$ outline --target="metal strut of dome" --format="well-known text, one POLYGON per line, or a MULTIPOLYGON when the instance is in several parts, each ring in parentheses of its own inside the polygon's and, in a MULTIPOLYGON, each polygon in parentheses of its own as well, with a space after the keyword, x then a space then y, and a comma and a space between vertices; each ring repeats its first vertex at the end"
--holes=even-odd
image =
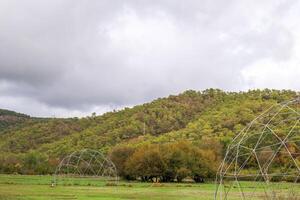
POLYGON ((99 151, 94 150, 90 149, 84 149, 79 151, 75 151, 69 155, 63 158, 57 167, 53 176, 52 184, 57 185, 59 176, 60 177, 103 177, 112 181, 118 181, 118 175, 117 170, 114 164, 111 160, 107 158, 99 151))
POLYGON ((275 104, 258 116, 239 133, 232 141, 228 147, 223 161, 220 166, 216 178, 216 183, 215 200, 240 199, 246 200, 251 199, 298 199, 299 197, 300 167, 300 125, 299 121, 300 117, 300 97, 291 101, 275 104))

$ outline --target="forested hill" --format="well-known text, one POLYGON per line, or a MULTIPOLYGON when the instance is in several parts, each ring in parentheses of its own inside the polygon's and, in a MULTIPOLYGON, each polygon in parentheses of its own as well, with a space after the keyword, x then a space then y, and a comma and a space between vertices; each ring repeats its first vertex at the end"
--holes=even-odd
POLYGON ((146 144, 157 144, 174 142, 180 140, 184 140, 199 144, 211 137, 221 143, 224 149, 229 140, 257 115, 276 102, 282 102, 296 97, 297 93, 293 91, 265 90, 254 90, 246 92, 225 92, 214 88, 199 92, 193 91, 187 91, 181 94, 158 99, 152 102, 114 112, 109 112, 99 116, 92 116, 84 118, 52 119, 43 119, 31 118, 26 115, 0 109, 0 173, 51 173, 61 158, 73 151, 88 148, 101 150, 108 153, 117 146, 125 146, 137 147, 146 144))
POLYGON ((30 118, 29 117, 29 116, 24 114, 13 112, 15 111, 3 110, 5 109, 0 109, 0 132, 5 129, 13 125, 15 125, 23 122, 30 118))

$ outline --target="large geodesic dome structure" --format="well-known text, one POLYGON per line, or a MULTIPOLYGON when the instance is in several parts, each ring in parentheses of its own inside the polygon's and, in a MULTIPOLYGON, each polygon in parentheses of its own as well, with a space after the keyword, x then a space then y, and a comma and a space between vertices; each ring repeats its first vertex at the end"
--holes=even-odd
POLYGON ((113 162, 103 154, 99 151, 94 150, 90 149, 84 149, 79 151, 75 151, 61 160, 61 161, 57 167, 55 173, 53 177, 53 185, 57 185, 61 183, 64 184, 71 184, 71 182, 76 182, 73 180, 79 180, 78 178, 84 179, 85 182, 93 180, 93 181, 97 181, 108 182, 116 184, 118 180, 118 174, 115 166, 113 162))
POLYGON ((271 200, 279 200, 286 199, 293 200, 300 199, 300 125, 299 121, 300 117, 300 98, 291 101, 278 104, 276 104, 268 109, 256 118, 234 138, 232 142, 228 147, 225 157, 219 169, 216 179, 216 185, 215 200, 239 199, 248 200, 262 199, 271 200))

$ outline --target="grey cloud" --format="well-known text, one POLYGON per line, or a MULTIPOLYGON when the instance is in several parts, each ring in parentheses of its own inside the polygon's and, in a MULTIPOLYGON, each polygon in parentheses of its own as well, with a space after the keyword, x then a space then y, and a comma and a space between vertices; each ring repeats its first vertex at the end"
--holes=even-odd
POLYGON ((293 47, 294 39, 290 29, 276 20, 285 16, 293 6, 300 6, 295 3, 287 3, 273 4, 273 0, 253 3, 253 1, 219 1, 203 0, 173 1, 169 0, 161 1, 85 1, 73 0, 13 1, 0 1, 0 80, 5 81, 7 85, 0 90, 2 96, 27 98, 49 107, 49 113, 52 108, 60 108, 68 110, 79 110, 83 112, 93 107, 113 105, 119 106, 126 105, 131 105, 151 100, 157 97, 180 92, 186 89, 204 89, 210 87, 217 87, 227 90, 239 90, 245 87, 240 72, 244 67, 264 58, 283 60, 289 60, 293 47), (280 6, 286 9, 279 12, 280 6))

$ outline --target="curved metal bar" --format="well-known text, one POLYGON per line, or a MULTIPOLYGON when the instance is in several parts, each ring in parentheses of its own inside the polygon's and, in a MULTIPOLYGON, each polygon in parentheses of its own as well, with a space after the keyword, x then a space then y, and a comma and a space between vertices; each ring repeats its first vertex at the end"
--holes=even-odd
POLYGON ((237 187, 241 199, 246 200, 257 198, 256 193, 264 194, 264 199, 278 199, 280 194, 289 197, 297 197, 295 188, 300 180, 300 168, 299 164, 300 158, 300 147, 295 150, 289 150, 290 146, 299 145, 300 139, 299 128, 300 112, 300 96, 296 99, 274 104, 253 120, 238 134, 234 137, 232 141, 228 146, 223 160, 218 169, 215 181, 216 187, 214 195, 215 200, 220 200, 231 199, 231 191, 233 187, 237 187), (289 160, 284 169, 287 171, 276 171, 272 166, 277 156, 283 156, 289 160), (274 184, 271 179, 276 178, 293 180, 293 185, 287 190, 280 189, 280 183, 274 184), (256 182, 251 191, 245 192, 241 181, 247 179, 256 182), (248 162, 257 168, 249 168, 248 162), (229 187, 223 184, 229 180, 229 187), (289 129, 283 129, 286 125, 289 129), (299 137, 295 137, 297 133, 299 137), (243 171, 245 170, 253 170, 251 171, 243 171))
POLYGON ((118 175, 117 170, 114 164, 110 159, 106 157, 99 151, 92 149, 83 149, 80 151, 75 151, 70 154, 62 159, 55 170, 53 177, 52 185, 57 185, 59 176, 69 177, 69 178, 73 177, 77 175, 80 177, 86 177, 90 176, 97 177, 103 177, 105 174, 105 177, 111 177, 110 180, 118 181, 118 175), (98 172, 102 170, 106 171, 101 174, 98 172), (81 166, 84 165, 84 167, 81 166), (72 172, 71 170, 72 167, 72 172))

